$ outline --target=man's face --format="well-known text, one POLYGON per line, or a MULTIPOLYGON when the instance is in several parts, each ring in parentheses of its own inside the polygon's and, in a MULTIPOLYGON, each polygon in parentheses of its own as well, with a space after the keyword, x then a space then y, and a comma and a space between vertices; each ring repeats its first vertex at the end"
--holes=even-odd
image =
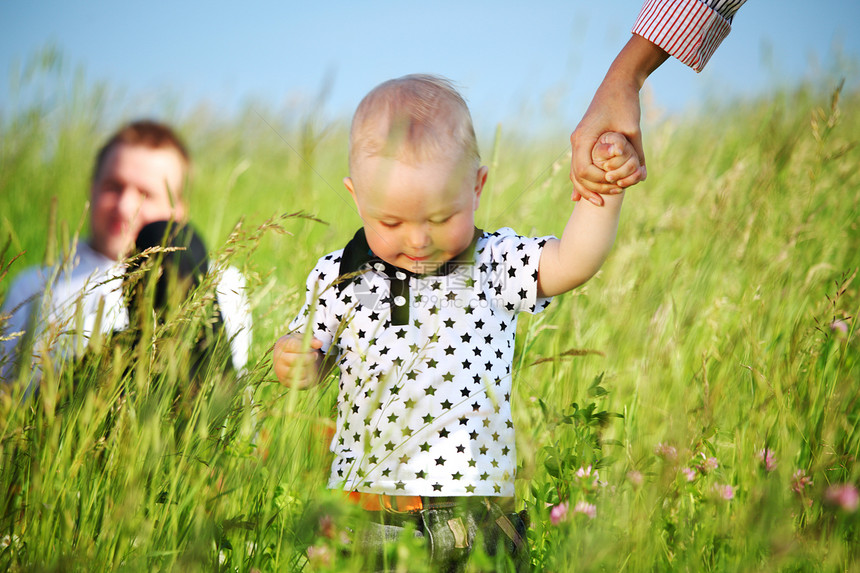
POLYGON ((109 151, 99 172, 94 179, 91 190, 91 246, 97 251, 113 259, 119 259, 130 251, 141 228, 151 222, 171 219, 184 220, 185 210, 179 194, 184 180, 185 172, 182 159, 176 151, 170 148, 152 148, 138 145, 118 144, 109 151))
POLYGON ((344 181, 354 198, 364 223, 366 237, 370 247, 375 254, 394 266, 418 273, 429 273, 467 248, 472 240, 474 232, 474 215, 487 173, 486 167, 477 168, 462 159, 428 161, 416 164, 405 163, 393 158, 371 157, 363 159, 352 176, 344 181))

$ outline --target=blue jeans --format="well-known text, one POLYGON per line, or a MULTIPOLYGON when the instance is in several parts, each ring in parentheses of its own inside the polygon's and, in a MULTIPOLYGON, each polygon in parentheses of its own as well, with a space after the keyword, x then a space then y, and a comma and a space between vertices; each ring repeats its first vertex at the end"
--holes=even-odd
POLYGON ((396 565, 392 552, 386 551, 408 531, 414 531, 413 535, 425 541, 433 571, 454 572, 464 571, 471 554, 478 547, 497 563, 504 563, 501 567, 494 566, 493 571, 508 571, 521 572, 530 571, 530 561, 526 536, 527 526, 527 512, 506 512, 495 503, 483 497, 469 498, 446 498, 446 503, 440 503, 434 498, 428 498, 423 510, 412 512, 396 512, 388 510, 366 512, 368 522, 356 528, 353 538, 353 551, 364 554, 374 571, 391 571, 396 565), (388 554, 391 558, 386 562, 388 554))

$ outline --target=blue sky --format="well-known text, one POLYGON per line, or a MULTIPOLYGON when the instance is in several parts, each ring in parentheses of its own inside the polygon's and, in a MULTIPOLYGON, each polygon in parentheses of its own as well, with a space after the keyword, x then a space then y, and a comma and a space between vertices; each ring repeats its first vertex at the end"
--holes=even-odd
MULTIPOLYGON (((638 0, 495 2, 458 2, 443 0, 431 3, 379 1, 283 2, 171 2, 160 0, 138 3, 97 1, 73 2, 37 0, 30 2, 0 1, 0 110, 10 106, 10 73, 33 53, 50 42, 58 47, 68 68, 83 68, 87 82, 103 81, 121 92, 128 107, 117 113, 157 116, 177 101, 184 110, 202 102, 223 113, 232 113, 251 98, 277 110, 311 101, 327 85, 326 116, 348 116, 364 94, 380 81, 414 71, 446 74, 460 86, 469 101, 479 128, 489 129, 499 121, 572 130, 615 54, 625 42, 642 2, 638 0)), ((749 0, 735 19, 733 31, 704 72, 698 75, 673 60, 662 67, 649 81, 655 105, 668 112, 677 112, 715 95, 732 97, 772 91, 801 77, 820 78, 836 67, 856 86, 860 56, 860 35, 851 32, 860 20, 860 3, 855 0, 749 0)))

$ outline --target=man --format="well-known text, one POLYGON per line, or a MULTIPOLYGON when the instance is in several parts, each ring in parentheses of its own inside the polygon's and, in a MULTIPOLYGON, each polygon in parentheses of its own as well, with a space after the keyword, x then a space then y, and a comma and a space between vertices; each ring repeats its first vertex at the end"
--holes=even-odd
MULTIPOLYGON (((190 159, 185 145, 169 127, 152 121, 136 121, 125 126, 112 136, 97 154, 90 192, 90 238, 76 244, 58 266, 26 269, 11 285, 2 312, 10 314, 0 352, 0 379, 10 383, 18 378, 17 374, 30 368, 32 355, 38 368, 51 356, 67 356, 81 350, 82 344, 95 332, 107 333, 128 327, 128 313, 123 300, 122 283, 125 267, 122 259, 133 249, 137 235, 144 226, 157 221, 172 220, 183 223, 187 212, 183 191, 190 170, 190 159)), ((226 333, 230 340, 233 366, 239 371, 247 362, 251 324, 250 309, 244 293, 245 280, 236 268, 213 269, 218 274, 216 294, 226 333)))

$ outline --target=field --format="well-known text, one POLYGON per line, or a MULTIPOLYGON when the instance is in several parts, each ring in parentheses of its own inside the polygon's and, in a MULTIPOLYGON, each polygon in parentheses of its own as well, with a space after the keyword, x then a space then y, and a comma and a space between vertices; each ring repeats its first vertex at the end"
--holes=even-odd
MULTIPOLYGON (((531 513, 531 558, 538 571, 860 571, 860 361, 858 334, 860 243, 860 91, 840 88, 839 79, 801 84, 760 99, 721 106, 706 116, 674 117, 646 125, 649 180, 627 193, 615 250, 599 274, 581 289, 557 298, 544 314, 520 317, 513 400, 519 450, 518 499, 531 513)), ((203 109, 171 117, 191 144, 196 164, 190 196, 192 219, 216 256, 228 259, 249 277, 255 324, 251 367, 237 385, 209 379, 178 413, 172 400, 187 382, 170 367, 157 371, 118 344, 92 345, 93 360, 46 373, 38 399, 21 402, 4 393, 0 408, 0 569, 13 571, 196 570, 250 571, 355 570, 340 548, 346 509, 337 495, 326 492, 326 445, 337 385, 335 378, 308 392, 280 387, 271 374, 270 347, 300 307, 306 275, 318 257, 343 245, 361 223, 340 180, 346 175, 346 123, 326 120, 313 109, 297 113, 250 106, 236 117, 219 118, 203 109)), ((86 233, 85 202, 94 150, 117 123, 105 87, 69 86, 0 113, 0 301, 15 274, 28 265, 56 259, 74 236, 86 233)), ((484 229, 511 226, 522 234, 560 233, 570 210, 567 140, 508 132, 503 121, 498 132, 478 135, 491 174, 476 221, 484 229)), ((35 93, 52 82, 50 60, 34 71, 26 87, 35 93)), ((421 549, 407 543, 396 550, 412 570, 422 570, 421 549)))

